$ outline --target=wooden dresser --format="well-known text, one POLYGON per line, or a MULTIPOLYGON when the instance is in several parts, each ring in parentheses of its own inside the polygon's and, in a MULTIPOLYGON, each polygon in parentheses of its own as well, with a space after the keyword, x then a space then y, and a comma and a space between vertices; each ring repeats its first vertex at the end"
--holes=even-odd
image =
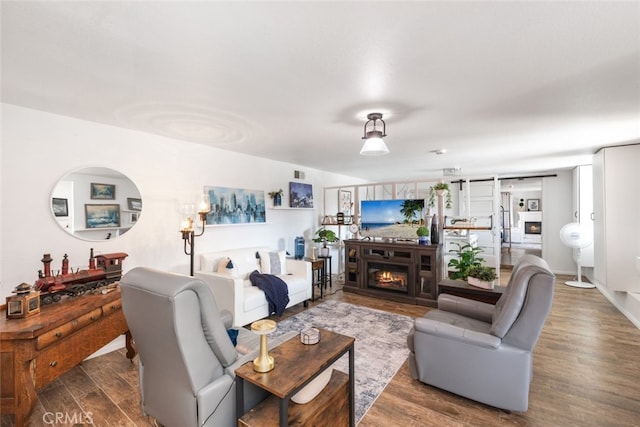
POLYGON ((49 383, 78 364, 87 357, 122 334, 127 334, 127 357, 131 359, 135 356, 135 352, 121 306, 120 288, 114 290, 106 294, 87 295, 68 299, 41 308, 40 314, 24 319, 7 319, 4 308, 0 322, 0 409, 3 414, 15 414, 15 426, 22 426, 36 403, 36 391, 49 383))

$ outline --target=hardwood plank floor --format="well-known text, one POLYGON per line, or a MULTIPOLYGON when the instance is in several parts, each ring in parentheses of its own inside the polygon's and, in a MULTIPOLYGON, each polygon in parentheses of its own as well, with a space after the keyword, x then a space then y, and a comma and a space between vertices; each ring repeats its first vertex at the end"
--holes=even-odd
MULTIPOLYGON (((534 373, 530 391, 530 406, 528 412, 507 414, 502 411, 423 384, 410 377, 406 361, 363 419, 360 426, 621 426, 640 426, 640 332, 595 289, 570 288, 562 283, 567 278, 557 278, 553 308, 534 352, 534 373)), ((123 349, 85 362, 38 392, 37 405, 29 420, 31 426, 91 424, 101 426, 153 426, 153 421, 141 415, 138 387, 137 364, 128 362, 123 349), (57 413, 67 413, 72 419, 50 422, 57 413)), ((338 291, 324 299, 333 299, 415 317, 424 314, 429 308, 376 300, 371 298, 338 291)), ((288 310, 283 317, 288 317, 305 309, 301 304, 288 310)), ((2 427, 12 425, 12 417, 2 415, 2 427)), ((508 280, 509 271, 503 271, 501 283, 508 280)), ((311 306, 320 304, 323 300, 316 300, 311 306)))

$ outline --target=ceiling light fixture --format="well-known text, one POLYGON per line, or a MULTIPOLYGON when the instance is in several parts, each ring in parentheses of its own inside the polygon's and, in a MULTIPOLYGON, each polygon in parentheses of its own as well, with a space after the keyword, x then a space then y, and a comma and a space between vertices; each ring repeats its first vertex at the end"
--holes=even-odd
POLYGON ((390 153, 382 138, 386 136, 386 124, 382 119, 383 115, 380 113, 369 113, 367 116, 368 121, 364 124, 364 135, 362 138, 365 142, 360 152, 361 155, 375 156, 378 155, 384 155, 390 153), (378 120, 382 123, 382 132, 375 127, 378 120), (366 128, 371 124, 369 130, 366 128))

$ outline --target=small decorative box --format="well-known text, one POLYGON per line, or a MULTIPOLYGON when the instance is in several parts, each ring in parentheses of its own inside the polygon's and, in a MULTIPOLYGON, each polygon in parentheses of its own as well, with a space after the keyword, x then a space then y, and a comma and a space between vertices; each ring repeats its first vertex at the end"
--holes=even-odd
POLYGON ((307 328, 309 329, 305 329, 300 332, 300 339, 303 344, 305 344, 309 345, 318 343, 320 340, 320 332, 318 329, 314 328, 307 328))

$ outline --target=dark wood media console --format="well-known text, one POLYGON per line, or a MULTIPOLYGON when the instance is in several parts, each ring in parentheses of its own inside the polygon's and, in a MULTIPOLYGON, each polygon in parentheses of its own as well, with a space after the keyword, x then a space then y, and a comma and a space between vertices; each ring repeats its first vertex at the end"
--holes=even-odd
POLYGON ((442 278, 442 272, 440 267, 442 249, 441 245, 419 245, 415 242, 394 242, 378 240, 345 240, 345 278, 344 291, 400 302, 435 307, 438 293, 438 284, 442 278))

